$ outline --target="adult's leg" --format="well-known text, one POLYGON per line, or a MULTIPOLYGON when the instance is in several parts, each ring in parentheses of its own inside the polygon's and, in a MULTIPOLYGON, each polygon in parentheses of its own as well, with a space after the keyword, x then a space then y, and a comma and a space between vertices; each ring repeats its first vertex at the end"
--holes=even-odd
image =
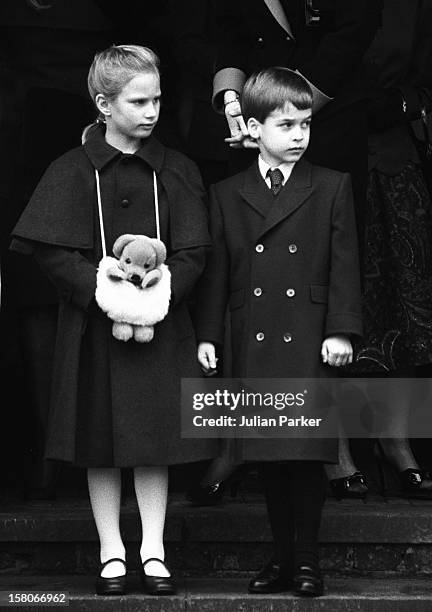
MULTIPOLYGON (((387 384, 384 390, 378 380, 377 387, 373 389, 375 398, 381 401, 383 408, 381 417, 386 435, 380 439, 380 443, 386 457, 391 464, 400 472, 409 468, 420 469, 414 456, 408 439, 410 407, 411 401, 411 394, 408 386, 387 384)), ((395 371, 388 375, 391 378, 415 378, 415 368, 406 368, 395 371)))
POLYGON ((352 458, 349 446, 349 441, 345 436, 344 432, 340 430, 339 443, 338 465, 329 464, 324 467, 329 480, 348 477, 357 472, 357 468, 352 458))
MULTIPOLYGON (((389 384, 383 389, 378 380, 377 386, 373 387, 374 398, 379 399, 382 406, 380 416, 384 435, 377 441, 382 455, 392 467, 396 469, 402 484, 404 494, 429 498, 432 497, 432 480, 429 474, 420 467, 414 455, 408 438, 410 413, 412 399, 409 385, 395 384, 389 384)), ((388 377, 394 379, 403 378, 415 378, 415 368, 406 368, 393 371, 388 377)), ((380 466, 386 482, 386 464, 380 466)))

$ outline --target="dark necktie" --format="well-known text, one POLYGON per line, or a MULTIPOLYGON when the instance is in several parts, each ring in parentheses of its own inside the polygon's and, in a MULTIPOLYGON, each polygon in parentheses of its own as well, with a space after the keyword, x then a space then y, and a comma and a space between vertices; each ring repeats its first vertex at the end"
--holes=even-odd
POLYGON ((278 195, 283 185, 283 175, 282 171, 278 168, 274 169, 275 170, 269 169, 266 176, 270 178, 271 186, 270 188, 274 196, 278 195))

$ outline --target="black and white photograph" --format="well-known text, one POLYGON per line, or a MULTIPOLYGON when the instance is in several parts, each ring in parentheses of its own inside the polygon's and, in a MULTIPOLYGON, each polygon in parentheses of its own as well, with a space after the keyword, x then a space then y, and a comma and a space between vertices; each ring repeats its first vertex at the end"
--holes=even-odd
POLYGON ((2 399, 0 442, 0 609, 156 612, 430 612, 432 608, 432 0, 0 0, 0 368, 2 399))

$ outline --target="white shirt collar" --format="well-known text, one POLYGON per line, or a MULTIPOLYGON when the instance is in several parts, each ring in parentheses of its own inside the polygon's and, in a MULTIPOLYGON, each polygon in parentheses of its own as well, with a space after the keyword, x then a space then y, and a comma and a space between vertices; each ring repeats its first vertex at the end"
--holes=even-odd
MULTIPOLYGON (((260 173, 269 188, 270 188, 271 184, 270 178, 266 176, 269 169, 275 169, 276 167, 273 167, 268 164, 262 158, 260 154, 258 157, 258 164, 260 173)), ((283 163, 277 166, 283 175, 283 186, 289 178, 291 174, 294 164, 283 163)))

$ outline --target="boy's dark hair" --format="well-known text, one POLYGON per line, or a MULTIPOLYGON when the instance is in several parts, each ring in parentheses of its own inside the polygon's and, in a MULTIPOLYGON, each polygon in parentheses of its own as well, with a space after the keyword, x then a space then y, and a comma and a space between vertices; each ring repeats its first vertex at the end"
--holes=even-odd
POLYGON ((242 112, 245 122, 252 117, 263 123, 273 110, 284 108, 288 101, 299 110, 306 110, 312 107, 313 98, 312 91, 306 80, 300 75, 289 69, 282 67, 270 67, 251 75, 246 82, 243 89, 241 101, 242 112))

